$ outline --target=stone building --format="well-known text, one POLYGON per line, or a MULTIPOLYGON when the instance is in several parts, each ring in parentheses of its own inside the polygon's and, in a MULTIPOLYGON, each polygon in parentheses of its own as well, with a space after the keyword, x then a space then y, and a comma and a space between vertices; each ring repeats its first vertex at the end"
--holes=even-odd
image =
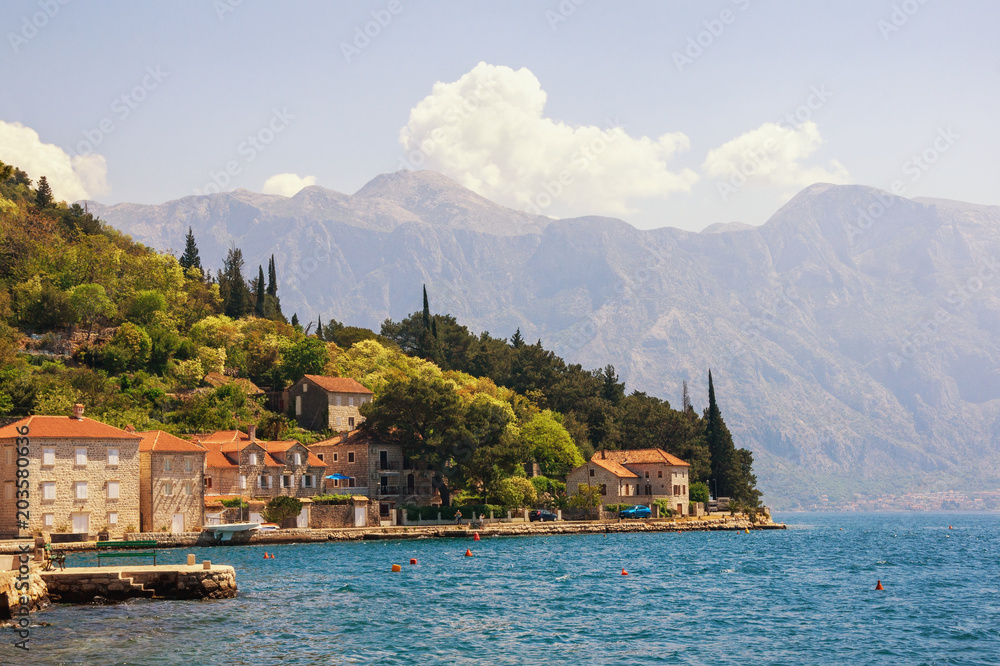
POLYGON ((322 430, 329 429, 335 432, 349 432, 355 430, 363 420, 359 410, 360 406, 372 400, 373 393, 354 379, 313 375, 306 375, 287 390, 289 403, 294 410, 295 417, 299 426, 311 430, 322 430))
POLYGON ((601 489, 602 503, 607 504, 629 503, 651 505, 655 500, 667 499, 676 515, 689 515, 689 464, 661 449, 637 449, 620 451, 598 451, 586 464, 571 471, 567 476, 567 494, 576 494, 579 485, 595 486, 601 489))
POLYGON ((406 458, 400 445, 378 441, 366 433, 358 431, 347 435, 341 435, 310 445, 310 450, 326 464, 326 477, 338 474, 348 477, 348 480, 326 479, 324 489, 327 494, 348 494, 366 496, 378 505, 379 514, 384 517, 395 507, 405 505, 439 505, 441 501, 440 494, 431 484, 432 473, 406 458))
POLYGON ((256 439, 255 426, 250 425, 246 434, 240 431, 222 431, 203 437, 198 442, 207 449, 205 465, 205 495, 240 495, 248 497, 268 498, 280 495, 288 495, 301 498, 318 494, 325 469, 323 461, 311 454, 309 449, 297 441, 270 442, 256 439))
POLYGON ((184 440, 162 431, 138 432, 141 439, 139 447, 140 467, 140 532, 167 531, 174 533, 199 531, 204 523, 204 476, 206 449, 197 443, 184 440))
POLYGON ((4 500, 0 506, 0 533, 6 538, 41 533, 64 532, 95 535, 106 529, 112 537, 121 537, 125 531, 133 531, 139 526, 140 464, 138 435, 83 417, 83 405, 74 405, 73 416, 31 416, 0 428, 0 441, 4 500), (28 430, 26 476, 18 477, 17 442, 19 428, 28 430), (24 490, 29 490, 26 527, 18 524, 17 493, 24 490), (23 479, 28 481, 26 489, 18 486, 23 479))

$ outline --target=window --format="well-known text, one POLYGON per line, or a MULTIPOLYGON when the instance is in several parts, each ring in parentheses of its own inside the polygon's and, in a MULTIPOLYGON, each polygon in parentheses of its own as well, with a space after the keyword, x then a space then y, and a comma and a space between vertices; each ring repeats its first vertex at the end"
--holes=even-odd
POLYGON ((56 500, 56 483, 52 481, 48 482, 44 482, 41 484, 42 494, 42 500, 56 500))
POLYGON ((595 477, 595 470, 591 468, 590 470, 589 468, 589 476, 593 477, 594 475, 595 477))
POLYGON ((355 487, 356 483, 355 482, 355 478, 353 477, 349 477, 348 482, 348 487, 355 487))
POLYGON ((205 484, 206 488, 211 489, 212 487, 212 477, 210 476, 206 476, 205 479, 205 484))
POLYGON ((293 454, 294 465, 298 466, 302 464, 302 458, 301 453, 297 452, 293 454))
POLYGON ((74 483, 75 492, 74 493, 76 500, 86 500, 88 497, 88 481, 79 481, 74 483))
POLYGON ((342 417, 338 416, 337 416, 335 420, 337 427, 342 426, 342 417))
POLYGON ((315 454, 320 461, 324 461, 324 455, 326 454, 320 453, 315 454))
POLYGON ((193 460, 189 457, 184 457, 184 472, 193 472, 193 460))
POLYGON ((292 475, 282 475, 282 488, 288 488, 292 487, 292 475))
POLYGON ((192 492, 192 486, 190 482, 186 482, 183 486, 183 494, 186 496, 191 496, 192 492))
POLYGON ((54 523, 54 513, 47 513, 43 515, 43 526, 47 528, 52 528, 54 523))
POLYGON ((348 452, 348 462, 351 463, 355 462, 355 453, 353 452, 348 452))
POLYGON ((648 471, 645 472, 645 477, 646 479, 650 478, 650 475, 648 471))
POLYGON ((259 475, 258 480, 258 489, 265 489, 270 487, 269 478, 267 475, 259 475))
POLYGON ((295 396, 295 415, 300 416, 302 412, 302 401, 301 396, 295 396))
POLYGON ((339 479, 334 479, 333 482, 333 487, 339 487, 340 481, 339 479))
POLYGON ((164 496, 168 497, 173 496, 173 486, 172 482, 168 481, 163 483, 164 496))
POLYGON ((333 453, 333 462, 338 462, 339 455, 337 454, 339 453, 333 453))
POLYGON ((302 392, 304 393, 308 391, 308 384, 306 383, 304 383, 302 387, 302 392))
POLYGON ((75 448, 75 466, 85 466, 87 463, 87 448, 75 448))
POLYGON ((115 466, 119 465, 119 448, 108 448, 107 451, 107 465, 111 466, 115 466))
POLYGON ((342 404, 341 400, 342 400, 341 396, 339 395, 337 395, 335 399, 335 402, 336 406, 341 406, 342 404))
POLYGON ((6 482, 5 485, 5 499, 9 500, 13 500, 15 495, 15 486, 13 482, 6 482))
POLYGON ((107 523, 110 525, 116 525, 118 522, 118 512, 109 512, 107 515, 107 523))
POLYGON ((244 491, 247 487, 247 479, 246 475, 240 474, 238 480, 239 488, 244 491))
POLYGON ((352 407, 354 406, 354 400, 353 396, 348 398, 348 405, 352 407))
POLYGON ((44 448, 42 458, 42 466, 53 466, 55 463, 55 448, 44 448))
POLYGON ((355 426, 355 418, 353 417, 348 417, 348 428, 353 430, 355 426))
POLYGON ((249 455, 249 465, 254 466, 258 464, 257 458, 257 454, 255 452, 251 452, 249 455))
POLYGON ((119 481, 115 480, 111 480, 107 482, 107 499, 119 499, 120 487, 119 481))
POLYGON ((303 475, 302 480, 302 484, 304 488, 310 488, 314 487, 314 475, 303 475))
POLYGON ((607 494, 606 485, 604 484, 599 484, 599 489, 600 493, 602 496, 607 494))
POLYGON ((687 493, 687 487, 686 485, 682 485, 681 488, 681 493, 682 495, 686 493, 687 493))
POLYGON ((172 457, 164 457, 163 460, 163 471, 172 471, 172 457))
POLYGON ((658 478, 662 478, 663 477, 663 473, 661 469, 659 472, 658 470, 658 478))
POLYGON ((5 462, 8 466, 14 464, 14 448, 5 448, 5 462))

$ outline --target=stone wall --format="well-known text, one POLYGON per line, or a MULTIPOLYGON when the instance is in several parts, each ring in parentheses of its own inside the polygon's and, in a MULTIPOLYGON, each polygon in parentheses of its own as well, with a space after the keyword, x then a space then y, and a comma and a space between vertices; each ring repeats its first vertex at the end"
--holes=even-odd
MULTIPOLYGON (((27 578, 19 578, 19 572, 15 570, 8 570, 0 571, 0 623, 16 619, 21 611, 22 607, 21 601, 27 602, 23 605, 31 612, 44 608, 49 602, 46 585, 36 567, 26 574, 27 578), (17 589, 20 582, 22 589, 17 589), (27 588, 23 587, 26 582, 27 588)), ((11 556, 0 556, 0 560, 6 565, 11 556)), ((13 558, 17 561, 17 555, 13 558)))
POLYGON ((176 566, 68 569, 64 571, 42 572, 41 576, 47 586, 49 597, 53 602, 68 603, 88 603, 97 600, 119 601, 131 598, 186 599, 217 599, 234 597, 237 593, 234 567, 215 565, 206 570, 201 565, 191 566, 176 566))
POLYGON ((202 526, 204 501, 203 497, 204 487, 203 476, 205 453, 160 452, 155 451, 150 453, 142 453, 143 457, 150 456, 151 477, 150 481, 151 507, 141 528, 148 531, 159 530, 165 527, 170 531, 173 527, 173 514, 183 514, 184 525, 181 531, 197 530, 202 526), (166 494, 166 483, 171 485, 171 495, 166 494), (165 469, 168 458, 170 462, 170 470, 165 469))
MULTIPOLYGON (((312 504, 310 508, 310 529, 336 529, 354 527, 355 505, 332 505, 312 504)), ((368 526, 379 526, 378 504, 368 503, 367 511, 368 526)))

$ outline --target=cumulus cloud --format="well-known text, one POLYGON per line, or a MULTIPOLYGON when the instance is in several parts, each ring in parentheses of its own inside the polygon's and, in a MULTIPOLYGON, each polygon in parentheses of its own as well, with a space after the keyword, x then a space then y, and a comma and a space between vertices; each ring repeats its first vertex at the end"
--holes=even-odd
POLYGON ((699 178, 691 169, 670 170, 668 163, 676 154, 689 148, 689 139, 682 133, 669 133, 656 138, 629 136, 617 119, 606 119, 602 125, 573 126, 544 116, 547 96, 537 78, 526 67, 518 70, 481 63, 453 83, 436 82, 431 93, 411 110, 408 122, 400 131, 400 143, 404 150, 401 168, 438 170, 489 199, 523 210, 549 215, 592 214, 625 215, 633 211, 630 200, 641 197, 664 197, 676 191, 688 191, 699 178))
POLYGON ((795 128, 782 124, 769 122, 739 136, 709 152, 702 166, 707 176, 719 179, 720 192, 749 183, 800 188, 818 182, 843 183, 848 182, 849 175, 845 167, 836 160, 831 160, 827 166, 805 164, 804 160, 817 151, 824 142, 815 123, 810 120, 795 128))
POLYGON ((267 179, 263 186, 262 192, 266 194, 276 194, 288 197, 291 197, 305 187, 315 185, 316 181, 315 176, 309 176, 301 177, 293 173, 281 173, 273 176, 267 179))
POLYGON ((0 120, 0 160, 6 163, 22 169, 36 182, 42 176, 46 177, 52 189, 55 198, 70 201, 91 198, 111 192, 106 180, 107 166, 104 156, 96 154, 71 156, 56 145, 43 143, 36 131, 17 122, 10 123, 0 120))

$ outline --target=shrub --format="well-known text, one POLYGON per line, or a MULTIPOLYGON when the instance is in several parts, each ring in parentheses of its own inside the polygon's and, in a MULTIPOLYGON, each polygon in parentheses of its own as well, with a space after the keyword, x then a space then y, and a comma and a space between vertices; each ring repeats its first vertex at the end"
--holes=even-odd
POLYGON ((689 498, 690 502, 700 502, 707 503, 709 500, 709 489, 706 483, 702 482, 697 482, 690 485, 689 490, 689 498))
POLYGON ((674 512, 670 505, 670 499, 655 499, 655 503, 659 509, 659 517, 669 517, 673 516, 674 512))
POLYGON ((601 498, 599 486, 594 486, 582 483, 577 486, 577 492, 568 499, 568 506, 571 508, 593 508, 599 506, 601 502, 601 498))
POLYGON ((520 477, 508 477, 496 483, 490 494, 504 507, 510 509, 533 506, 537 500, 537 493, 535 487, 528 479, 520 477))
POLYGON ((351 495, 347 494, 321 494, 311 498, 315 504, 324 505, 343 505, 352 504, 351 495))
POLYGON ((618 512, 633 506, 632 504, 623 503, 621 504, 608 504, 604 505, 604 510, 610 512, 618 512))
POLYGON ((287 519, 297 516, 301 511, 302 503, 299 499, 285 495, 281 495, 272 498, 267 504, 261 514, 262 517, 265 521, 280 524, 287 519))
POLYGON ((247 501, 241 498, 227 498, 221 500, 221 504, 227 508, 233 508, 248 509, 249 505, 247 501))

